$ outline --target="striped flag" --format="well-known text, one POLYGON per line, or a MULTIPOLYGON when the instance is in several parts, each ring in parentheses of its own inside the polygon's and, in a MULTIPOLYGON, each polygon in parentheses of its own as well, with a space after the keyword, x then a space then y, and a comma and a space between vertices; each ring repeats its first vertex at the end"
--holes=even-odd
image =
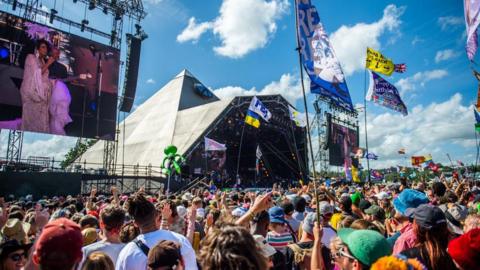
POLYGON ((406 72, 406 64, 402 63, 403 64, 395 64, 394 67, 394 71, 398 73, 402 73, 406 72))

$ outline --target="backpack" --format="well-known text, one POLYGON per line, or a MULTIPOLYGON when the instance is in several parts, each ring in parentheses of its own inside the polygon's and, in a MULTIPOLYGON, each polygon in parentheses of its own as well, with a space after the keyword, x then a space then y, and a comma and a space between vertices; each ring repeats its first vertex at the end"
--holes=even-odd
POLYGON ((294 264, 301 270, 310 270, 311 257, 312 253, 312 248, 307 249, 303 249, 297 244, 291 244, 287 246, 293 251, 294 255, 294 264))

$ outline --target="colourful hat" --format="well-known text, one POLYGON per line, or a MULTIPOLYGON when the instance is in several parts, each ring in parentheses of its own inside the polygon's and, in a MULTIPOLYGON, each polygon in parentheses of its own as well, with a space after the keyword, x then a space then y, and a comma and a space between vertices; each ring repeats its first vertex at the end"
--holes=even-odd
POLYGON ((464 269, 475 270, 480 270, 480 265, 477 258, 480 258, 480 229, 476 228, 471 230, 464 234, 450 241, 449 245, 447 250, 453 260, 464 269))
POLYGON ((427 196, 423 193, 419 191, 411 189, 405 189, 400 193, 398 197, 393 200, 393 204, 395 209, 396 210, 401 214, 405 216, 406 215, 407 215, 406 211, 410 208, 415 208, 423 204, 425 204, 429 202, 427 196))
POLYGON ((356 192, 355 193, 351 195, 352 204, 355 205, 359 206, 358 205, 361 199, 361 193, 359 193, 358 191, 356 192))
POLYGON ((376 260, 384 256, 390 255, 392 251, 391 247, 387 240, 379 233, 375 231, 371 230, 355 230, 350 228, 346 228, 338 231, 338 235, 342 241, 346 244, 349 250, 353 257, 354 257, 364 265, 369 266, 373 264, 376 260))

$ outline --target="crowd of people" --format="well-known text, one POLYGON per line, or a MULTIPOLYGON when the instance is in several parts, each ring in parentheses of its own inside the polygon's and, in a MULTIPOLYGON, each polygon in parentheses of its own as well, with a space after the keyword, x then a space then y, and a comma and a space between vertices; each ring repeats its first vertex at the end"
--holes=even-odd
POLYGON ((179 194, 147 194, 143 188, 133 194, 120 194, 114 186, 109 194, 98 194, 94 188, 88 196, 61 196, 50 198, 33 198, 29 196, 18 198, 0 199, 1 210, 0 217, 0 270, 36 269, 75 270, 197 269, 208 270, 325 269, 448 270, 452 269, 469 270, 480 269, 480 183, 472 180, 443 177, 429 182, 409 182, 404 179, 400 182, 358 185, 348 184, 328 185, 321 181, 315 189, 312 183, 298 187, 283 188, 275 186, 271 189, 254 191, 240 190, 221 191, 215 188, 194 190, 179 194))

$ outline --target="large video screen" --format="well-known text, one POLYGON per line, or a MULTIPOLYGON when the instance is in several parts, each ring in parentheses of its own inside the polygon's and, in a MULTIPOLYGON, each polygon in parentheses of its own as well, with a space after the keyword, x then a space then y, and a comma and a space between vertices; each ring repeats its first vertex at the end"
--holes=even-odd
POLYGON ((329 161, 330 165, 335 166, 343 166, 346 158, 350 158, 352 153, 358 149, 358 138, 357 131, 341 125, 331 122, 330 126, 329 145, 329 161))
POLYGON ((0 12, 0 129, 12 129, 35 132, 80 137, 113 140, 115 136, 120 54, 118 49, 37 23, 32 22, 4 12, 0 12))

